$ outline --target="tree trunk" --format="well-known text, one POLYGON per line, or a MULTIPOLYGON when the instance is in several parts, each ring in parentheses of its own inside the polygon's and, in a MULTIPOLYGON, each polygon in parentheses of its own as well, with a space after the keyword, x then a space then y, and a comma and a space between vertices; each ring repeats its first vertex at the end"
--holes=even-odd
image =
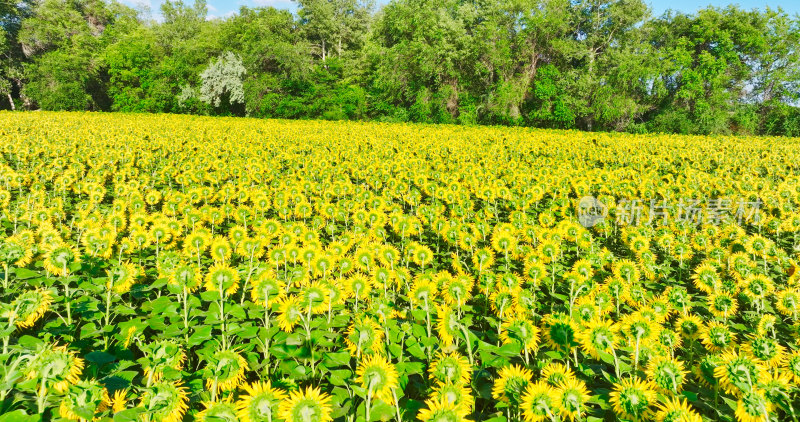
POLYGON ((11 108, 12 111, 15 111, 15 104, 12 97, 10 91, 7 95, 11 108))

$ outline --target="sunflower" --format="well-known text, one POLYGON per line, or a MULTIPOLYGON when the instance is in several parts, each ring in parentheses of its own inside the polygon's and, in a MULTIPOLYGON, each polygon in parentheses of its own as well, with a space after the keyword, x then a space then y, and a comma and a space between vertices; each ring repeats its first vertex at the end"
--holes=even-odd
POLYGON ((24 329, 33 327, 36 322, 43 317, 45 313, 49 310, 52 302, 52 294, 50 290, 39 288, 41 289, 31 290, 20 294, 11 304, 11 309, 13 309, 14 315, 10 320, 13 320, 17 327, 24 329))
POLYGON ((539 341, 539 329, 529 320, 523 316, 517 316, 505 320, 502 324, 502 330, 500 336, 501 341, 505 344, 509 344, 516 343, 528 350, 537 350, 539 341))
POLYGON ((227 239, 223 237, 215 237, 210 244, 210 254, 215 263, 219 263, 223 265, 230 260, 233 249, 227 239))
POLYGON ((33 252, 29 242, 25 242, 23 238, 17 235, 6 238, 6 240, 0 244, 0 261, 2 261, 5 266, 12 265, 19 267, 25 267, 30 263, 33 257, 33 252))
POLYGON ((787 369, 795 383, 800 383, 800 351, 795 351, 787 357, 785 361, 787 369))
POLYGON ((447 354, 439 351, 429 367, 429 379, 445 384, 463 385, 469 382, 471 377, 472 368, 466 358, 455 352, 447 354))
POLYGON ((450 401, 448 397, 441 396, 436 399, 429 399, 425 401, 426 408, 420 409, 417 419, 423 422, 465 422, 469 411, 463 406, 450 401))
POLYGON ((739 398, 736 405, 735 416, 739 422, 763 422, 769 420, 772 413, 773 405, 766 397, 763 390, 757 389, 744 392, 739 398))
POLYGON ((525 422, 538 422, 553 419, 558 407, 557 402, 558 397, 554 389, 549 385, 544 382, 541 381, 529 384, 526 388, 522 398, 521 408, 525 422))
POLYGON ((716 289, 720 282, 720 277, 717 270, 713 265, 706 263, 695 268, 694 273, 691 278, 697 288, 705 293, 710 294, 716 289))
POLYGON ((168 284, 182 288, 186 288, 187 294, 196 291, 200 286, 202 279, 201 273, 199 268, 192 264, 184 264, 186 263, 178 265, 169 273, 168 284))
POLYGON ((70 273, 72 266, 80 262, 80 257, 78 252, 75 248, 65 245, 61 245, 50 250, 44 255, 43 266, 49 273, 60 276, 65 277, 70 273))
POLYGON ((471 412, 474 406, 475 399, 471 394, 471 389, 469 386, 461 384, 455 385, 457 384, 438 383, 434 388, 430 398, 437 401, 446 400, 460 406, 471 412))
POLYGON ((616 414, 620 417, 637 421, 649 419, 656 401, 656 385, 649 381, 643 381, 637 378, 628 378, 614 384, 614 388, 610 395, 610 401, 616 414))
POLYGON ((242 422, 266 422, 274 420, 278 415, 278 410, 280 403, 284 401, 287 397, 286 393, 281 389, 272 387, 268 380, 266 383, 258 381, 250 384, 243 384, 242 387, 247 394, 241 395, 239 399, 236 403, 237 415, 242 422))
POLYGON ((776 368, 782 366, 785 355, 785 348, 781 345, 777 339, 763 336, 754 336, 749 342, 744 345, 743 350, 746 354, 756 359, 757 361, 770 368, 776 368))
POLYGON ((686 377, 689 372, 685 370, 682 362, 678 359, 665 356, 656 356, 649 361, 646 372, 649 378, 657 389, 664 394, 670 393, 677 394, 681 391, 682 385, 686 381, 686 377))
POLYGON ((717 322, 710 322, 702 331, 701 340, 706 349, 713 353, 723 352, 735 344, 736 339, 735 335, 727 326, 717 322))
POLYGON ((234 350, 220 350, 211 355, 207 360, 207 364, 204 372, 206 389, 216 392, 221 391, 225 392, 234 390, 245 381, 245 374, 248 369, 248 365, 245 359, 238 353, 234 350))
POLYGON ((776 307, 779 312, 784 315, 796 319, 800 310, 800 290, 796 289, 787 289, 781 291, 776 294, 776 307))
POLYGON ((560 363, 550 362, 542 369, 541 378, 548 384, 553 387, 555 387, 567 381, 577 379, 573 371, 565 365, 560 363))
POLYGON ((763 314, 759 320, 757 326, 757 334, 761 336, 768 336, 775 337, 776 331, 776 326, 778 321, 776 316, 772 314, 763 314))
POLYGON ((721 357, 722 363, 714 369, 714 375, 719 381, 720 386, 729 394, 739 397, 743 393, 753 389, 757 383, 761 381, 766 374, 764 367, 759 363, 746 355, 730 351, 725 353, 721 357))
POLYGON ((675 328, 685 340, 695 340, 699 338, 704 331, 704 327, 702 319, 696 315, 686 315, 679 317, 675 323, 675 328))
POLYGON ((700 383, 707 387, 715 389, 719 387, 719 380, 716 378, 715 373, 716 369, 720 367, 723 363, 722 357, 718 354, 708 354, 701 359, 694 369, 695 374, 700 383))
POLYGON ((634 261, 623 259, 615 262, 612 266, 612 271, 615 276, 625 281, 630 285, 639 281, 640 277, 640 272, 634 261))
POLYGON ((436 325, 439 338, 441 343, 444 348, 447 348, 453 345, 455 337, 463 334, 460 332, 461 324, 458 319, 458 316, 455 310, 448 306, 441 306, 437 305, 437 321, 436 325))
POLYGON ((616 326, 612 321, 605 319, 596 319, 587 323, 585 327, 579 331, 577 337, 584 352, 596 359, 600 359, 600 352, 613 353, 617 346, 616 326))
POLYGON ((290 334, 294 328, 302 320, 302 307, 300 303, 300 299, 296 296, 284 296, 278 300, 278 315, 277 319, 279 327, 284 331, 290 334))
POLYGON ((533 375, 531 371, 519 365, 511 365, 501 368, 492 390, 492 397, 504 403, 508 403, 519 406, 521 397, 525 389, 532 379, 533 375))
POLYGON ((204 410, 200 411, 196 416, 196 420, 199 422, 239 422, 240 420, 235 406, 230 397, 226 399, 212 402, 203 402, 204 410))
POLYGON ((161 380, 165 370, 178 371, 183 370, 183 365, 186 359, 186 356, 180 345, 173 340, 157 340, 149 344, 145 344, 140 347, 144 355, 144 359, 146 363, 142 364, 145 377, 157 382, 161 380))
POLYGON ((619 324, 620 333, 627 338, 630 345, 635 347, 645 345, 657 336, 660 325, 640 312, 636 312, 625 316, 619 324))
POLYGON ((552 348, 568 353, 578 344, 576 338, 577 332, 577 328, 575 324, 567 315, 560 313, 554 313, 546 316, 543 321, 542 331, 547 342, 552 348))
POLYGON ((507 312, 514 312, 513 308, 516 301, 516 296, 515 292, 505 287, 499 287, 490 295, 490 305, 493 312, 498 316, 502 318, 507 312))
POLYGON ((128 389, 121 389, 116 391, 110 399, 108 403, 112 413, 117 413, 127 409, 128 399, 127 401, 128 389))
POLYGON ((252 279, 251 299, 254 303, 260 306, 266 306, 267 303, 273 303, 282 298, 285 294, 285 283, 277 279, 277 278, 272 270, 263 270, 252 279))
POLYGON ((464 275, 458 275, 447 283, 441 290, 442 296, 446 304, 463 307, 470 298, 474 284, 474 280, 470 276, 464 275))
POLYGON ((192 232, 185 237, 183 243, 183 252, 185 256, 192 257, 199 260, 199 256, 203 254, 209 247, 211 243, 211 233, 204 229, 199 229, 192 232))
POLYGON ((304 309, 304 313, 311 312, 311 314, 318 314, 325 311, 328 305, 328 290, 323 286, 321 282, 317 281, 302 288, 299 293, 300 302, 304 309))
POLYGON ((664 402, 658 405, 658 410, 656 413, 654 418, 656 422, 702 422, 702 418, 691 406, 685 398, 670 397, 666 399, 664 402))
POLYGON ((384 345, 383 337, 384 332, 379 324, 371 317, 367 316, 363 316, 355 319, 347 329, 344 341, 347 348, 351 355, 360 358, 362 354, 377 353, 382 352, 384 345))
POLYGON ((726 320, 730 317, 735 316, 738 309, 738 303, 735 297, 729 293, 723 292, 718 292, 708 296, 707 303, 708 310, 715 316, 724 320, 726 320))
POLYGON ((65 346, 52 346, 40 349, 29 362, 26 371, 27 379, 37 379, 47 383, 46 388, 53 387, 58 393, 64 393, 70 385, 77 384, 80 380, 80 376, 84 367, 84 360, 76 356, 74 351, 68 351, 65 346))
POLYGON ((758 387, 762 389, 769 402, 778 403, 783 400, 790 394, 790 392, 794 387, 792 375, 790 373, 781 371, 775 371, 771 372, 768 372, 761 381, 758 387))
POLYGON ((279 409, 279 417, 286 422, 330 422, 333 420, 331 416, 332 410, 330 402, 332 401, 328 394, 322 392, 319 388, 307 387, 305 391, 299 390, 290 393, 288 399, 283 400, 280 404, 279 409))
POLYGON ((228 295, 232 295, 238 290, 240 277, 238 271, 224 264, 214 264, 208 271, 206 276, 204 285, 206 290, 215 292, 222 291, 228 295))
POLYGON ((743 294, 749 298, 753 302, 758 301, 773 293, 775 288, 774 282, 767 276, 760 274, 751 274, 741 281, 739 282, 739 286, 743 294))
POLYGON ((140 405, 145 411, 151 414, 152 420, 166 422, 180 422, 188 409, 188 400, 187 389, 178 382, 163 381, 153 385, 152 387, 146 388, 141 396, 140 405))
POLYGON ((107 287, 116 293, 121 295, 130 291, 131 287, 136 283, 137 279, 142 273, 142 271, 140 267, 129 262, 125 262, 114 266, 108 272, 108 280, 107 287))
POLYGON ((362 388, 373 393, 375 397, 387 404, 394 404, 393 391, 399 387, 398 380, 398 373, 394 366, 389 360, 382 356, 377 354, 373 354, 364 358, 356 371, 357 377, 355 381, 361 384, 362 388))
POLYGON ((591 397, 583 381, 575 379, 569 379, 559 384, 555 392, 556 396, 556 405, 561 416, 571 421, 578 420, 582 420, 581 414, 584 412, 586 403, 591 397))
POLYGON ((62 396, 59 408, 59 412, 62 417, 69 420, 82 421, 95 420, 97 415, 108 408, 110 401, 107 390, 95 380, 87 381, 82 380, 75 384, 69 386, 65 394, 62 396))
POLYGON ((348 296, 354 298, 358 301, 363 301, 368 298, 372 289, 372 284, 368 278, 359 274, 357 274, 344 280, 343 281, 348 296))

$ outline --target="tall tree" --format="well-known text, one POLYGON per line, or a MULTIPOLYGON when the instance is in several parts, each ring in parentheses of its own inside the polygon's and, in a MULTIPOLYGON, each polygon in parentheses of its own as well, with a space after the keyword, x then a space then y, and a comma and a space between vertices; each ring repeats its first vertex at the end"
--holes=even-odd
POLYGON ((325 62, 333 51, 337 56, 341 56, 345 50, 351 47, 358 46, 363 42, 368 28, 374 4, 374 0, 295 0, 298 5, 298 14, 301 23, 307 34, 308 39, 314 43, 321 58, 325 62))

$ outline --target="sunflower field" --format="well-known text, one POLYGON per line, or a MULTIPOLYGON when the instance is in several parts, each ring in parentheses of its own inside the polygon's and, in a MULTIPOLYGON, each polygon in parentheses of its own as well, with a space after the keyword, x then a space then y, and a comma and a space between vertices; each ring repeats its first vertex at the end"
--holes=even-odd
POLYGON ((273 422, 468 421, 517 422, 559 421, 758 422, 797 421, 800 411, 800 150, 799 139, 607 134, 504 128, 139 115, 38 112, 0 114, 0 339, 0 421, 160 421, 273 422))

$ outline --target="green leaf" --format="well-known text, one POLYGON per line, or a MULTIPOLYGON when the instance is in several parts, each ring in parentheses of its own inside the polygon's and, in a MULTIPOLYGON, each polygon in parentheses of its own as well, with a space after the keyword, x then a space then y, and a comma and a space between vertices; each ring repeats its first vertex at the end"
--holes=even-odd
POLYGON ((128 409, 115 413, 113 419, 114 422, 137 422, 139 419, 139 413, 136 408, 131 408, 133 409, 128 409))
POLYGON ((0 416, 0 422, 31 422, 40 421, 41 419, 39 415, 28 415, 22 410, 18 410, 11 412, 0 416))
POLYGON ((188 344, 190 347, 199 345, 211 339, 212 327, 203 325, 195 328, 194 332, 189 338, 188 344))
POLYGON ((293 346, 298 346, 303 344, 305 339, 304 335, 300 333, 292 333, 287 337, 286 341, 286 345, 293 346))
POLYGON ((24 348, 30 350, 34 350, 43 343, 43 341, 35 337, 28 335, 21 336, 18 341, 18 344, 24 348))
POLYGON ((102 365, 113 362, 117 359, 115 356, 105 352, 99 351, 94 351, 85 355, 85 360, 102 365))
POLYGON ((40 273, 35 271, 24 268, 18 268, 14 270, 14 273, 17 279, 22 280, 40 277, 41 275, 40 273))
POLYGON ((323 361, 327 367, 341 366, 348 366, 350 363, 351 357, 350 352, 344 351, 342 352, 328 352, 323 355, 323 361))

